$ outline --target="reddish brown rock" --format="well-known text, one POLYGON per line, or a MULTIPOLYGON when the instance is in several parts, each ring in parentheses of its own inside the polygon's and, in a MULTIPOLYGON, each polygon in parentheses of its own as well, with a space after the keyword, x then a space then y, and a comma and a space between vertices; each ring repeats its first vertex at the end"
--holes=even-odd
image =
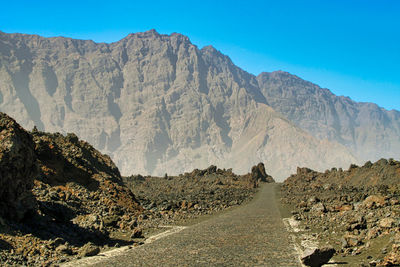
POLYGON ((384 258, 384 263, 383 261, 382 266, 400 266, 400 244, 394 244, 393 243, 391 252, 384 258))

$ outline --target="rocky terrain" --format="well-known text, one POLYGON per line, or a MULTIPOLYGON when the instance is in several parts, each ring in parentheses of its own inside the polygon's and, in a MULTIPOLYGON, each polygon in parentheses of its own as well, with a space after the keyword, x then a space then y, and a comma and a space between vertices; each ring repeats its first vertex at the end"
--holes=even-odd
POLYGON ((32 136, 28 133, 12 119, 4 114, 0 113, 0 199, 0 218, 8 219, 16 221, 20 221, 35 209, 35 205, 34 198, 31 192, 33 185, 33 179, 38 171, 36 163, 36 158, 32 136))
POLYGON ((138 245, 153 231, 158 230, 159 226, 192 220, 202 215, 209 214, 237 205, 251 198, 260 182, 273 182, 272 177, 266 174, 263 163, 254 166, 249 174, 240 176, 236 175, 230 170, 222 170, 212 166, 205 170, 198 170, 175 177, 143 177, 139 175, 130 177, 121 177, 118 169, 109 157, 99 152, 86 142, 81 140, 74 134, 46 133, 35 129, 31 132, 26 131, 14 120, 5 114, 0 113, 0 256, 1 266, 16 265, 43 266, 56 265, 72 259, 95 255, 104 250, 123 245, 138 245))
MULTIPOLYGON (((64 133, 73 132, 111 157, 124 175, 137 173, 161 176, 166 172, 175 175, 198 168, 205 168, 213 164, 223 168, 232 168, 235 173, 243 174, 248 172, 248 167, 265 161, 267 171, 279 181, 296 171, 296 166, 307 166, 317 170, 323 170, 332 166, 347 166, 358 161, 350 151, 340 143, 316 138, 292 123, 286 117, 269 106, 269 99, 263 95, 256 77, 235 66, 229 58, 210 46, 199 49, 187 37, 180 34, 163 35, 152 30, 147 32, 132 34, 117 42, 109 44, 60 37, 46 38, 34 35, 0 33, 0 110, 13 116, 25 127, 31 129, 36 125, 39 130, 64 133)), ((380 127, 386 145, 394 140, 398 142, 399 135, 392 136, 395 132, 386 134, 380 127)))
POLYGON ((37 265, 61 262, 70 256, 83 256, 99 252, 100 246, 116 244, 124 241, 111 239, 110 233, 114 231, 134 231, 137 218, 143 210, 130 190, 123 183, 118 170, 109 157, 100 153, 87 143, 79 140, 76 135, 49 134, 35 130, 31 133, 26 131, 13 120, 4 113, 0 113, 0 154, 1 174, 0 178, 1 188, 0 197, 1 201, 0 234, 1 245, 0 260, 1 266, 18 264, 37 265))
POLYGON ((307 241, 316 240, 322 245, 333 245, 337 253, 335 257, 336 261, 346 263, 352 266, 400 266, 400 161, 382 159, 374 163, 368 162, 362 167, 351 165, 349 169, 345 171, 334 168, 323 173, 318 172, 305 168, 298 168, 297 173, 288 178, 282 185, 282 200, 293 207, 294 225, 299 224, 296 235, 300 245, 307 246, 307 241))
POLYGON ((176 176, 152 177, 144 177, 140 175, 124 177, 124 181, 132 190, 142 205, 147 209, 149 220, 145 222, 146 226, 151 227, 176 223, 181 224, 205 214, 212 214, 230 207, 239 205, 250 199, 255 192, 261 182, 274 182, 273 178, 265 172, 264 164, 260 163, 252 168, 251 172, 246 175, 236 175, 230 170, 220 169, 215 166, 211 166, 207 169, 201 170, 196 169, 191 172, 176 176))
POLYGON ((264 72, 256 77, 261 91, 267 100, 267 104, 282 114, 295 124, 319 139, 327 139, 344 145, 350 149, 353 154, 363 161, 376 160, 383 158, 392 158, 399 159, 400 139, 400 112, 395 110, 386 110, 372 103, 362 103, 356 102, 347 97, 337 96, 327 89, 322 89, 317 85, 286 72, 278 71, 269 73, 264 72))

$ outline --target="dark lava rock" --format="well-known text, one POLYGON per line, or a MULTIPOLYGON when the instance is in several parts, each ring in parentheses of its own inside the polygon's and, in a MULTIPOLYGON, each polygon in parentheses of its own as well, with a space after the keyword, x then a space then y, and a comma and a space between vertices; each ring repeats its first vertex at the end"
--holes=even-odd
POLYGON ((34 144, 30 135, 13 119, 3 113, 0 113, 0 216, 15 221, 20 221, 26 214, 34 209, 36 203, 31 191, 33 184, 34 175, 37 173, 36 156, 34 152, 34 144))
POLYGON ((359 254, 358 258, 372 256, 380 267, 382 262, 393 264, 397 259, 396 250, 393 254, 388 248, 396 244, 395 237, 399 230, 400 215, 397 202, 400 198, 400 161, 382 159, 374 163, 368 162, 362 167, 351 166, 349 170, 345 170, 333 168, 324 172, 317 172, 304 168, 298 168, 297 173, 287 178, 281 188, 282 202, 294 206, 295 218, 301 219, 305 229, 310 228, 317 230, 317 235, 323 242, 327 241, 338 251, 340 256, 344 257, 344 261, 355 261, 351 258, 359 254), (392 236, 385 244, 387 250, 382 251, 382 239, 386 236, 392 236))
POLYGON ((258 165, 252 167, 251 171, 251 175, 253 179, 257 180, 261 180, 262 182, 266 182, 271 183, 275 182, 272 176, 268 175, 265 170, 265 167, 263 163, 259 163, 258 165))
POLYGON ((310 250, 306 250, 304 254, 301 259, 302 263, 306 265, 307 266, 315 267, 319 267, 323 265, 324 264, 328 263, 334 254, 336 252, 334 248, 328 247, 324 247, 326 248, 318 248, 310 250))
POLYGON ((112 161, 110 157, 101 153, 95 149, 87 142, 79 140, 76 135, 70 133, 65 136, 59 133, 52 134, 43 132, 32 132, 33 140, 35 144, 35 151, 39 160, 40 170, 40 180, 48 184, 52 185, 69 182, 75 182, 93 189, 99 185, 94 181, 93 176, 97 174, 106 175, 111 179, 117 183, 120 179, 120 174, 118 169, 112 161))
POLYGON ((106 216, 103 218, 103 222, 105 226, 116 226, 118 221, 119 221, 119 216, 115 215, 108 215, 110 216, 106 216))
POLYGON ((217 167, 214 165, 212 165, 206 169, 206 174, 208 175, 213 174, 217 172, 217 167))
MULTIPOLYGON (((141 177, 137 176, 123 177, 123 182, 129 186, 134 194, 147 211, 139 216, 137 221, 142 229, 148 227, 157 227, 161 224, 170 224, 190 220, 202 215, 209 214, 234 206, 239 205, 252 197, 261 181, 253 179, 250 173, 243 175, 237 175, 233 173, 231 169, 220 169, 215 166, 211 166, 206 169, 201 170, 197 169, 187 173, 177 176, 168 176, 168 180, 161 177, 141 177)), ((130 222, 131 231, 137 227, 130 222)), ((130 237, 135 239, 134 235, 130 237)))
POLYGON ((81 256, 89 256, 97 254, 100 250, 94 243, 100 246, 112 244, 116 241, 109 236, 111 232, 131 231, 131 223, 144 211, 131 191, 124 185, 118 169, 109 156, 102 154, 86 142, 81 140, 74 134, 63 135, 59 133, 45 133, 35 129, 31 132, 26 131, 7 115, 0 113, 0 250, 0 266, 11 262, 15 265, 31 266, 56 263, 60 257, 67 260, 78 251, 81 256))
POLYGON ((135 228, 132 233, 131 236, 131 238, 144 238, 143 234, 142 229, 138 228, 135 228))

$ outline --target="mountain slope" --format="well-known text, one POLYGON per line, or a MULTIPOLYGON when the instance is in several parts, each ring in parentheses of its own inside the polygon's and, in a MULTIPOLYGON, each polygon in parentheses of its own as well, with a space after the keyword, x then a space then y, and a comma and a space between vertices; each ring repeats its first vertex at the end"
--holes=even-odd
POLYGON ((347 166, 356 160, 342 145, 316 139, 297 127, 266 104, 267 100, 260 91, 256 77, 235 66, 230 59, 210 46, 200 50, 181 34, 161 35, 152 30, 144 33, 131 34, 117 43, 107 44, 59 37, 51 38, 29 35, 0 33, 0 109, 15 117, 25 127, 37 126, 40 130, 76 133, 102 151, 110 155, 124 174, 138 173, 165 174, 175 174, 195 168, 204 168, 212 164, 232 169, 239 173, 246 173, 251 166, 261 161, 266 163, 267 171, 279 180, 287 176, 298 166, 309 166, 319 170, 334 166, 347 166))
POLYGON ((388 158, 399 158, 400 142, 400 112, 395 110, 388 111, 372 103, 358 103, 346 97, 333 95, 328 89, 323 89, 318 86, 286 72, 278 71, 270 73, 261 73, 257 78, 262 92, 266 98, 269 105, 281 113, 298 126, 309 132, 318 138, 322 139, 326 138, 334 142, 338 142, 348 147, 359 158, 363 160, 376 160, 383 157, 388 158))

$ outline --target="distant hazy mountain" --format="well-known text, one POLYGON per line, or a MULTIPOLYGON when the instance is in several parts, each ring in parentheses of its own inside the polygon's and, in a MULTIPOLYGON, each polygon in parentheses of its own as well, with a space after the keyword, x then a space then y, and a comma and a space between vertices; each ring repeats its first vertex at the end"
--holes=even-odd
MULTIPOLYGON (((0 110, 8 113, 25 127, 32 128, 35 124, 40 130, 66 132, 74 132, 102 151, 110 155, 124 174, 140 173, 145 174, 175 174, 195 168, 204 168, 211 164, 232 169, 239 173, 248 172, 251 166, 261 161, 265 163, 268 172, 280 180, 296 170, 296 166, 306 166, 318 170, 334 166, 347 168, 351 162, 358 162, 344 145, 319 138, 328 130, 321 129, 321 134, 315 134, 316 138, 302 129, 311 130, 300 123, 300 113, 297 119, 275 105, 269 95, 268 83, 261 76, 257 78, 234 65, 229 58, 210 46, 200 50, 181 34, 161 35, 153 30, 142 33, 132 34, 117 42, 109 44, 58 37, 48 38, 32 35, 0 33, 0 110), (303 129, 290 122, 285 116, 289 117, 303 129), (261 92, 259 82, 263 87, 261 92)), ((335 137, 338 133, 333 131, 328 139, 348 145, 335 137)), ((381 134, 387 145, 394 139, 386 139, 386 131, 381 130, 381 134)), ((311 101, 317 101, 317 105, 326 105, 310 93, 311 101)), ((299 100, 297 106, 302 107, 304 100, 299 100)), ((315 121, 316 128, 323 124, 315 121)))
POLYGON ((333 95, 328 89, 323 89, 316 85, 286 72, 279 71, 270 73, 261 73, 257 78, 261 91, 267 100, 267 104, 284 115, 298 126, 312 134, 319 139, 327 138, 331 141, 340 143, 346 146, 360 159, 365 161, 370 160, 374 161, 380 158, 400 158, 400 112, 395 110, 388 111, 372 103, 358 103, 347 97, 333 95))

